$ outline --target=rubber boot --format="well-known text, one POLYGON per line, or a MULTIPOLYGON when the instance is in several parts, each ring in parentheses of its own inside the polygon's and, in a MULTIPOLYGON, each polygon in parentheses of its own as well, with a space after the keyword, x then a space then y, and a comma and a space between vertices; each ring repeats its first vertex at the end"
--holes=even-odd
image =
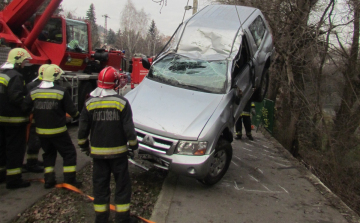
POLYGON ((236 132, 236 139, 240 140, 242 137, 242 133, 240 132, 236 132))
POLYGON ((6 171, 1 171, 0 174, 0 183, 4 183, 6 180, 6 171))
POLYGON ((246 133, 246 137, 247 136, 249 140, 253 141, 255 139, 253 138, 251 133, 246 133))
POLYGON ((20 178, 21 179, 19 179, 12 181, 10 182, 12 183, 7 183, 6 186, 7 189, 16 189, 29 187, 31 184, 30 182, 24 181, 24 180, 20 178))
POLYGON ((108 222, 109 220, 110 212, 108 211, 104 212, 96 212, 96 216, 95 223, 101 223, 108 222))
POLYGON ((55 187, 56 183, 57 184, 56 180, 56 176, 54 172, 50 173, 45 173, 44 178, 45 178, 45 182, 44 187, 46 189, 51 189, 51 188, 55 187))
POLYGON ((29 172, 38 173, 42 173, 44 172, 44 168, 38 165, 38 160, 36 159, 27 159, 27 164, 25 164, 24 168, 29 172))
POLYGON ((77 188, 81 188, 82 186, 82 182, 76 180, 76 172, 72 172, 70 173, 64 173, 64 183, 70 184, 71 185, 77 188))

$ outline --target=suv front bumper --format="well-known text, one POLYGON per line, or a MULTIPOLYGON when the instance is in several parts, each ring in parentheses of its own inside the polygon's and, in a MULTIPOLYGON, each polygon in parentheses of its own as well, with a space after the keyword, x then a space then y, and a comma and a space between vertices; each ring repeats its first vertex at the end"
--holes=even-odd
POLYGON ((213 159, 211 155, 194 156, 174 154, 177 145, 179 140, 172 139, 160 136, 136 129, 138 142, 139 142, 139 155, 146 154, 150 155, 157 163, 153 166, 171 171, 178 174, 183 175, 194 177, 200 179, 205 177, 208 173, 211 161, 213 159))

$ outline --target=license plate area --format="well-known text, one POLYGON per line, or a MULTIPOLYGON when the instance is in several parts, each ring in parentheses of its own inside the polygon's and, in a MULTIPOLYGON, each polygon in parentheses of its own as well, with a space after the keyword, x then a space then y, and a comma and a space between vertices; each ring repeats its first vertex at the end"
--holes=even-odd
POLYGON ((169 166, 169 162, 163 159, 159 158, 155 156, 144 152, 140 150, 138 154, 138 158, 144 160, 145 160, 154 164, 159 164, 163 166, 167 167, 169 166))

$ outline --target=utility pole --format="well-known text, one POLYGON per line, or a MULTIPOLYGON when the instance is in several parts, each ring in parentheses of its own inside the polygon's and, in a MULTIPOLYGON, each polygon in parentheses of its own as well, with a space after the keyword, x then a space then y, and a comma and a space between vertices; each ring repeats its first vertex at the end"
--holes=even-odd
POLYGON ((110 18, 107 14, 101 16, 104 17, 105 17, 105 30, 104 35, 105 33, 105 39, 107 36, 107 19, 110 18))
POLYGON ((198 0, 193 0, 193 13, 194 15, 197 11, 198 7, 198 0))

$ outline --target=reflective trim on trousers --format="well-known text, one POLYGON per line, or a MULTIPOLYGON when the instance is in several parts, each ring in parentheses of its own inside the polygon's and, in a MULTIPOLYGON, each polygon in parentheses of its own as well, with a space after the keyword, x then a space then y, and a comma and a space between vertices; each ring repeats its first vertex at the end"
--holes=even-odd
POLYGON ((94 204, 94 208, 95 212, 107 212, 108 210, 108 204, 99 204, 101 205, 97 204, 94 204))
POLYGON ((113 155, 122 153, 127 152, 127 146, 120 146, 118 147, 107 147, 103 148, 97 147, 91 147, 91 154, 98 155, 113 155))
POLYGON ((0 172, 2 172, 6 171, 6 167, 0 167, 0 172))
POLYGON ((63 127, 51 129, 36 128, 36 133, 42 135, 52 135, 61 133, 67 131, 67 127, 65 126, 63 126, 63 127))
POLYGON ((64 166, 63 168, 63 172, 66 173, 75 172, 76 170, 76 166, 64 166))
POLYGON ((54 167, 45 167, 44 172, 46 173, 50 173, 54 172, 54 167))
POLYGON ((15 169, 7 169, 7 174, 8 176, 13 175, 21 174, 21 168, 17 168, 15 169))
POLYGON ((130 207, 130 204, 124 204, 120 205, 115 205, 116 209, 116 212, 124 212, 129 211, 130 207))

